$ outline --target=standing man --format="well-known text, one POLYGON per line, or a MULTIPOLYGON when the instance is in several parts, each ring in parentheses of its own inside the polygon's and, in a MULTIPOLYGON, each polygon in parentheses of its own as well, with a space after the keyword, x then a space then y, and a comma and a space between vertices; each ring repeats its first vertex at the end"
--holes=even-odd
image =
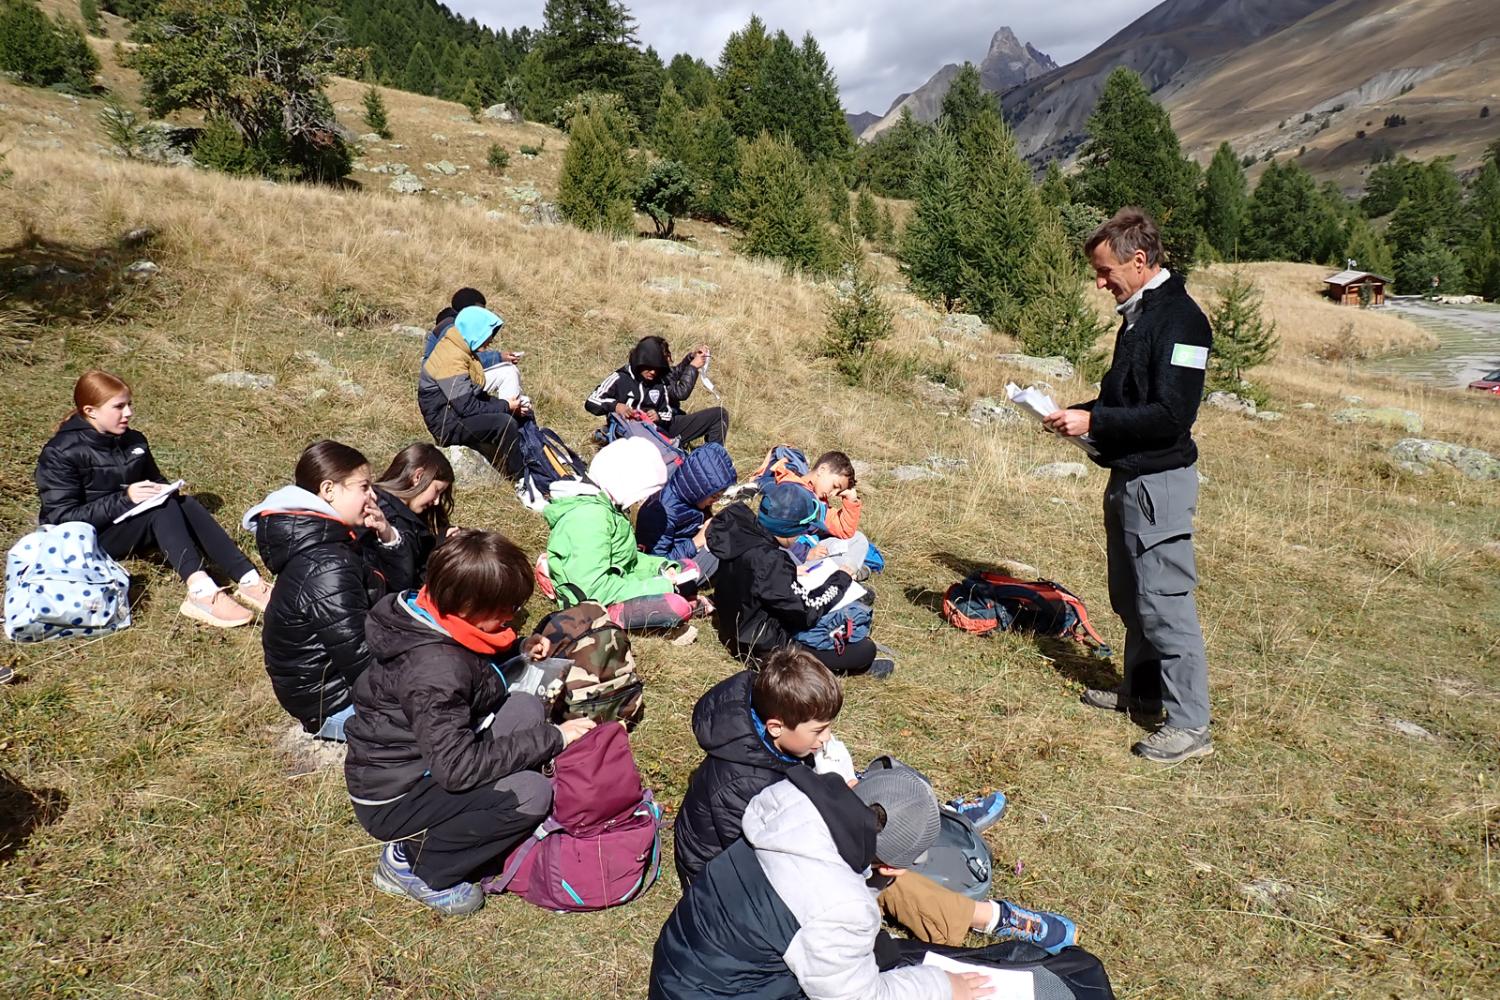
POLYGON ((1165 717, 1162 726, 1133 746, 1133 752, 1155 762, 1172 763, 1212 753, 1206 655, 1194 595, 1197 580, 1193 536, 1199 481, 1195 465, 1198 453, 1191 431, 1202 395, 1211 340, 1210 324, 1185 289, 1184 280, 1161 265, 1162 246, 1156 225, 1141 209, 1126 207, 1101 226, 1085 244, 1100 289, 1111 292, 1122 320, 1112 361, 1095 400, 1055 412, 1043 422, 1048 429, 1070 437, 1089 435, 1098 452, 1095 462, 1111 470, 1104 501, 1110 600, 1126 629, 1123 683, 1115 690, 1086 690, 1082 701, 1096 708, 1165 717))

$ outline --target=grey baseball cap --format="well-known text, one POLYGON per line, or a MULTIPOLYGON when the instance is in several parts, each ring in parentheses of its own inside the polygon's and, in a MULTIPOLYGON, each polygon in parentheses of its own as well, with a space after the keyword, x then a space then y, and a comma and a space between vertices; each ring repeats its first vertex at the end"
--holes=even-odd
POLYGON ((895 868, 911 868, 925 861, 929 850, 937 841, 940 830, 939 804, 931 787, 915 770, 902 766, 889 769, 869 771, 854 787, 854 792, 868 806, 880 805, 886 816, 885 826, 876 835, 876 856, 882 864, 895 868))

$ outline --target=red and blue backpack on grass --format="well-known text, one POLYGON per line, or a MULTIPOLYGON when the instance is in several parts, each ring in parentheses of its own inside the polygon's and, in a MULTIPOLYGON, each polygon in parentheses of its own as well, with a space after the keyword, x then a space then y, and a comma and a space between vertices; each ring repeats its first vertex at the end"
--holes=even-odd
POLYGON ((1061 585, 1047 580, 1026 581, 994 571, 982 570, 970 574, 944 592, 943 618, 959 629, 978 635, 985 635, 1000 631, 1029 631, 1048 636, 1071 638, 1090 647, 1101 657, 1108 657, 1111 651, 1089 622, 1086 608, 1082 600, 1061 585))

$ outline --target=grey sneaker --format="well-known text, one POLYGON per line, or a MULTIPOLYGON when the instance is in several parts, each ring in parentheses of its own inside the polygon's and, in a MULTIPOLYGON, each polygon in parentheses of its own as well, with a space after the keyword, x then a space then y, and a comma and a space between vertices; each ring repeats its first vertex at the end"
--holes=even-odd
POLYGON ((1149 719, 1161 717, 1163 713, 1160 705, 1148 703, 1122 696, 1119 688, 1113 689, 1100 689, 1088 688, 1081 697, 1081 701, 1088 706, 1108 711, 1126 712, 1149 719))
POLYGON ((435 890, 414 874, 410 866, 398 853, 394 843, 387 843, 382 850, 373 877, 375 888, 390 894, 410 897, 445 915, 465 915, 480 909, 484 904, 484 892, 477 883, 462 882, 443 890, 435 890))
POLYGON ((874 679, 881 680, 889 679, 895 671, 895 662, 890 656, 880 655, 875 658, 865 675, 874 679))
POLYGON ((1181 728, 1169 725, 1164 725, 1134 745, 1131 751, 1139 756, 1158 763, 1177 763, 1188 759, 1212 754, 1213 748, 1208 726, 1192 729, 1181 728))

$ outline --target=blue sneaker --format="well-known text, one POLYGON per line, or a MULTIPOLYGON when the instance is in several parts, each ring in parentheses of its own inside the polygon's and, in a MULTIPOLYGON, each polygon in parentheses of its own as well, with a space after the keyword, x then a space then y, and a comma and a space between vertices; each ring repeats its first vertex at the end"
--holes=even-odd
POLYGON ((1065 948, 1076 944, 1077 930, 1073 921, 1057 913, 1025 909, 1005 900, 996 900, 1001 915, 996 929, 988 933, 992 936, 1004 940, 1022 940, 1041 948, 1050 954, 1056 954, 1065 948))
POLYGON ((978 798, 959 797, 949 802, 948 807, 968 819, 977 832, 982 832, 992 826, 1002 818, 1008 805, 1004 793, 995 791, 978 798))
POLYGON ((397 843, 387 843, 382 850, 373 877, 373 883, 377 889, 390 894, 410 897, 445 915, 464 915, 478 910, 484 905, 484 894, 480 886, 474 883, 463 882, 443 890, 432 889, 413 872, 409 863, 397 853, 397 843))

